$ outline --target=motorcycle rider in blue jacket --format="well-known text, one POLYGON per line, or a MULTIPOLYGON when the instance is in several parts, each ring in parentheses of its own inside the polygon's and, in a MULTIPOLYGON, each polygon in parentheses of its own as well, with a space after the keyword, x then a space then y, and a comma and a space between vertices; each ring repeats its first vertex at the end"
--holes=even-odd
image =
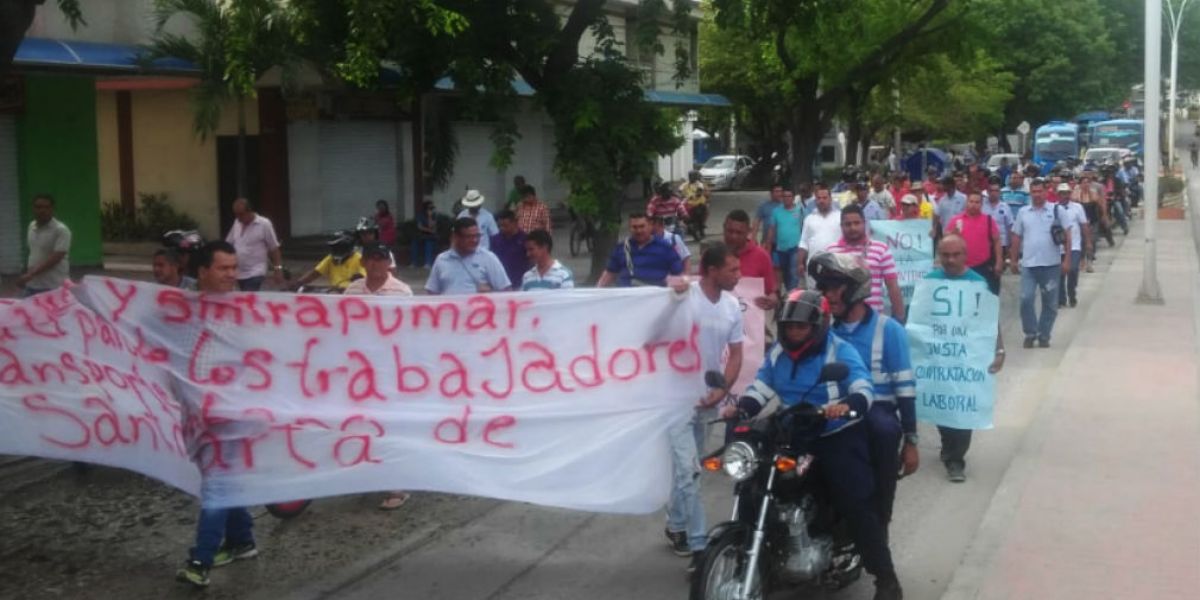
POLYGON ((915 472, 919 465, 915 407, 916 384, 909 355, 907 333, 899 322, 872 309, 865 301, 871 294, 871 274, 858 256, 846 254, 818 253, 809 262, 808 271, 829 303, 834 320, 833 333, 854 347, 870 369, 874 388, 874 400, 866 416, 872 460, 875 471, 879 516, 886 530, 891 519, 898 476, 902 461, 905 475, 915 472), (905 443, 901 452, 902 435, 905 443))
POLYGON ((875 600, 899 600, 902 594, 875 499, 875 477, 871 462, 867 428, 864 423, 874 396, 870 372, 856 350, 830 332, 830 306, 821 293, 814 290, 795 290, 777 313, 778 341, 771 349, 755 380, 735 406, 725 407, 722 417, 753 417, 774 398, 787 407, 802 401, 823 407, 827 421, 825 429, 812 446, 817 473, 829 492, 835 509, 846 518, 857 550, 867 571, 876 577, 875 600), (840 361, 850 368, 845 379, 818 384, 823 365, 840 361))

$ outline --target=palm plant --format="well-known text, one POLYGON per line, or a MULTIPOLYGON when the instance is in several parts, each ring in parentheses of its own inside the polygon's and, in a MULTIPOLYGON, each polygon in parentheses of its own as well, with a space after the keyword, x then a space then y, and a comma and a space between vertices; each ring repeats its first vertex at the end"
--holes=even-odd
POLYGON ((193 128, 202 140, 216 131, 224 108, 232 101, 237 106, 237 188, 239 197, 246 195, 246 100, 256 98, 255 82, 269 69, 278 66, 283 68, 286 82, 296 63, 290 19, 278 3, 269 0, 156 0, 154 13, 156 32, 150 43, 142 49, 141 60, 147 65, 160 58, 172 57, 189 61, 197 68, 199 81, 192 90, 193 128), (192 29, 187 35, 166 31, 167 24, 177 16, 188 20, 192 29))

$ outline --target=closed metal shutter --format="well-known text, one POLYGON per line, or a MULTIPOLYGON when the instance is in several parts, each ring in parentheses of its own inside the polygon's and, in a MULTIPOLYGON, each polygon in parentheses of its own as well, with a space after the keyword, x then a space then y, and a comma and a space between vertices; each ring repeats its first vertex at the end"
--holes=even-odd
POLYGON ((16 134, 16 118, 12 115, 0 115, 0 273, 10 274, 22 271, 22 238, 25 228, 20 217, 20 205, 18 171, 18 158, 16 134))

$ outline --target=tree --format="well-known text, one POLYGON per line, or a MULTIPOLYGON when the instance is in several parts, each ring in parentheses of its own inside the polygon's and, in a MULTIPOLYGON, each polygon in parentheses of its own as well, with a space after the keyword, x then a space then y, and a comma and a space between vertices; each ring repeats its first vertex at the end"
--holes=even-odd
MULTIPOLYGON (((18 48, 33 20, 37 7, 44 4, 45 0, 0 0, 0 78, 4 77, 11 68, 13 59, 18 48)), ((73 28, 85 23, 79 5, 79 0, 57 0, 57 5, 73 28)))
POLYGON ((864 0, 853 2, 839 2, 831 0, 713 0, 714 19, 722 33, 750 43, 765 40, 770 43, 779 63, 778 76, 785 86, 780 100, 787 108, 786 121, 792 144, 793 172, 802 179, 811 179, 820 141, 845 101, 853 94, 865 94, 890 77, 908 47, 924 39, 952 35, 966 3, 950 11, 950 0, 864 0))
POLYGON ((1012 87, 1017 76, 1002 69, 999 61, 993 58, 984 49, 977 49, 959 61, 946 54, 935 54, 928 57, 924 64, 905 72, 900 79, 901 97, 900 125, 905 131, 920 132, 925 139, 944 138, 959 140, 975 140, 997 132, 1004 122, 1004 109, 1013 96, 1012 87))
POLYGON ((1015 75, 1011 98, 1005 108, 1005 130, 1011 130, 1023 120, 1035 125, 1053 119, 1069 119, 1081 111, 1115 106, 1128 92, 1128 82, 1119 81, 1115 46, 1107 31, 1109 14, 1098 0, 1065 0, 1049 3, 1032 0, 983 0, 976 14, 985 19, 990 32, 990 54, 1003 65, 1003 69, 1015 75))
POLYGON ((256 98, 255 84, 270 68, 280 66, 290 73, 295 61, 291 13, 272 0, 239 0, 235 2, 220 0, 155 0, 155 21, 158 29, 151 43, 143 49, 140 60, 147 65, 160 58, 173 57, 189 61, 199 69, 199 81, 192 91, 193 127, 202 140, 217 130, 224 107, 231 101, 236 102, 238 135, 237 154, 237 194, 244 197, 247 193, 246 118, 246 100, 256 98), (164 27, 174 18, 188 19, 196 31, 192 37, 167 32, 164 27))

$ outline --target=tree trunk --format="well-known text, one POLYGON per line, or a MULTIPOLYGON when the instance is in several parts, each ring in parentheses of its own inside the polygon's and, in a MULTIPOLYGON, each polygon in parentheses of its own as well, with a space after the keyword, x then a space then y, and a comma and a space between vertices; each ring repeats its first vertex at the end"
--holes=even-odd
POLYGON ((788 127, 792 143, 792 166, 793 182, 798 183, 815 182, 817 178, 814 167, 820 154, 820 146, 826 130, 828 123, 822 120, 818 111, 808 103, 803 103, 793 111, 793 115, 788 127))
POLYGON ((995 134, 999 141, 999 146, 1002 151, 1006 153, 1012 153, 1012 148, 1010 142, 1009 144, 1008 136, 1003 127, 1001 127, 995 134))
POLYGON ((864 127, 860 144, 862 160, 862 165, 868 165, 871 163, 870 148, 877 132, 879 128, 864 127))
POLYGON ((237 161, 236 184, 237 194, 239 198, 247 198, 247 175, 246 124, 245 99, 242 95, 237 97, 237 115, 238 119, 237 128, 237 161))
POLYGON ((597 225, 590 265, 590 272, 588 278, 589 284, 597 281, 606 268, 608 260, 618 241, 619 225, 615 227, 602 223, 597 225))
POLYGON ((35 16, 37 2, 33 0, 0 0, 0 78, 4 77, 10 70, 14 56, 35 16))
POLYGON ((412 99, 411 110, 412 172, 413 213, 414 218, 421 213, 425 195, 424 141, 423 124, 424 115, 423 104, 424 94, 419 93, 412 99))

